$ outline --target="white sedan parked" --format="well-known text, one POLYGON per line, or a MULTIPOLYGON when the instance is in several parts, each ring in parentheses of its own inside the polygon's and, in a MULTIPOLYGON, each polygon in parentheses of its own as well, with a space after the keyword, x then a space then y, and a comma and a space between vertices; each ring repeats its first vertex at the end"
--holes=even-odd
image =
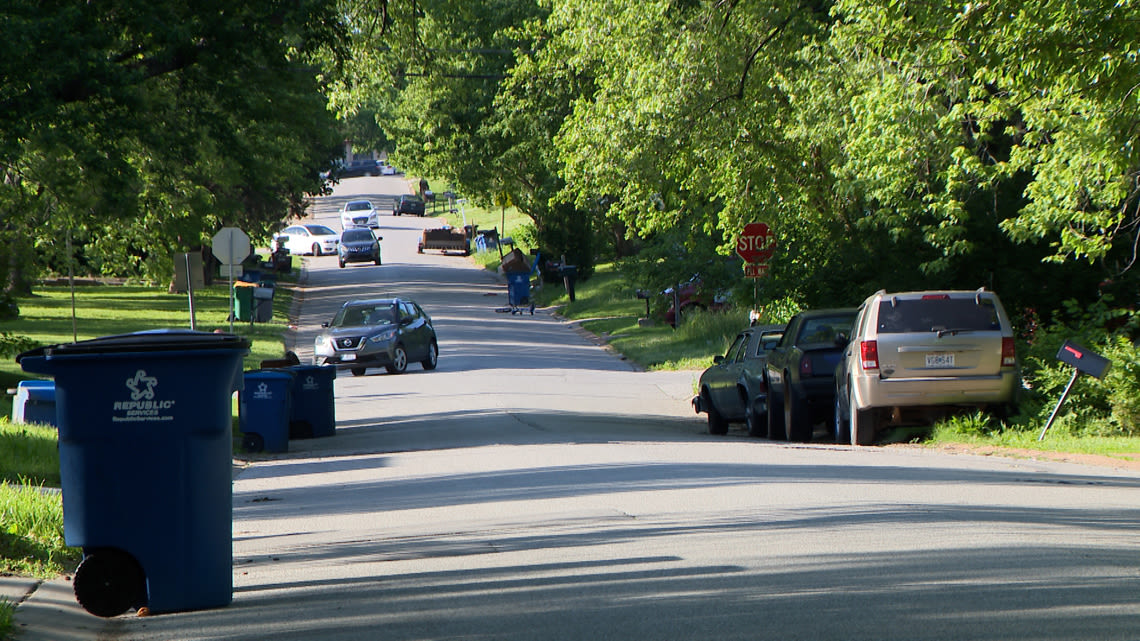
POLYGON ((274 235, 275 247, 279 239, 284 238, 284 247, 293 255, 310 255, 318 256, 329 254, 336 254, 339 242, 339 234, 328 226, 317 224, 301 224, 288 227, 274 235))

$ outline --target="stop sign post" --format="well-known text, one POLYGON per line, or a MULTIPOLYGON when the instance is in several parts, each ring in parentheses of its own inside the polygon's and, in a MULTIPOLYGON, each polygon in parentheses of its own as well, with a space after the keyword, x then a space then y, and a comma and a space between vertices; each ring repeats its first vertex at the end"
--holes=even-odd
POLYGON ((766 223, 749 223, 744 228, 736 243, 736 252, 746 263, 746 276, 754 278, 761 277, 767 273, 767 263, 774 253, 776 246, 776 240, 774 234, 766 223))

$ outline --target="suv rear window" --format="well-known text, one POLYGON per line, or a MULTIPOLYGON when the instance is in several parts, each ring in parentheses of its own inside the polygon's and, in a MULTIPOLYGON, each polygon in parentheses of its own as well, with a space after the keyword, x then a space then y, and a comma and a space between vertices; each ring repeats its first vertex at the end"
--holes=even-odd
POLYGON ((992 299, 984 298, 977 301, 973 298, 925 298, 921 299, 884 299, 879 303, 878 333, 900 333, 927 332, 943 330, 983 331, 1001 330, 999 317, 992 299))

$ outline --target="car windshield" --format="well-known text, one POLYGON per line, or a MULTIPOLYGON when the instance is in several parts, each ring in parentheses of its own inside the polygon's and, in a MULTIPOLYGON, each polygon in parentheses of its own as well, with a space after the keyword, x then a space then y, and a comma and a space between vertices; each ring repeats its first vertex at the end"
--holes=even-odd
POLYGON ((336 232, 332 229, 326 226, 320 225, 306 225, 305 228, 309 230, 309 232, 315 235, 336 235, 336 232))
POLYGON ((816 344, 835 343, 837 333, 849 332, 853 319, 853 315, 844 315, 813 318, 807 319, 800 331, 798 344, 816 344))
POLYGON ((367 210, 372 209, 371 203, 367 201, 356 201, 348 203, 347 208, 348 211, 354 211, 367 210))
POLYGON ((335 327, 340 327, 370 325, 380 325, 394 323, 396 319, 396 310, 390 305, 375 306, 371 305, 358 305, 344 308, 340 311, 332 324, 335 327))
POLYGON ((880 302, 878 318, 878 333, 932 332, 941 330, 970 331, 992 331, 1001 329, 1000 320, 992 299, 984 298, 928 298, 918 299, 885 299, 880 302))
POLYGON ((369 230, 363 229, 359 229, 357 230, 346 230, 342 236, 342 242, 364 242, 373 240, 373 236, 369 230))

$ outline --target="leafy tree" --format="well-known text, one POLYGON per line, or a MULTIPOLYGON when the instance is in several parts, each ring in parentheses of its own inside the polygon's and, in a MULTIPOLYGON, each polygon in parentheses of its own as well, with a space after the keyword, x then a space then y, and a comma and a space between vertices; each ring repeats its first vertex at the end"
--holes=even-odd
MULTIPOLYGON (((84 261, 104 271, 168 277, 170 251, 194 248, 222 224, 240 225, 258 237, 283 216, 300 211, 305 193, 321 190, 318 174, 339 147, 331 114, 327 111, 311 60, 316 52, 338 47, 340 22, 331 1, 269 2, 246 6, 215 2, 179 5, 118 0, 84 3, 16 1, 6 4, 0 27, 0 164, 9 178, 0 189, 6 227, 33 231, 41 248, 60 244, 65 229, 83 243, 84 261)), ((28 267, 26 263, 8 273, 10 287, 28 267)))

